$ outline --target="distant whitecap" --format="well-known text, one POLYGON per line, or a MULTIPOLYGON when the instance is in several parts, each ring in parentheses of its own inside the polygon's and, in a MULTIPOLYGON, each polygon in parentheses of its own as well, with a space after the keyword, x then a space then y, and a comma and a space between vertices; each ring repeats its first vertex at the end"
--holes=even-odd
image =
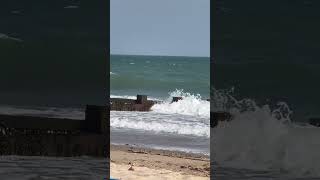
POLYGON ((0 39, 7 39, 17 41, 21 41, 23 40, 13 37, 9 36, 5 34, 0 33, 0 39))
POLYGON ((17 10, 14 10, 10 12, 13 14, 21 14, 21 12, 17 10))
POLYGON ((76 5, 68 5, 70 6, 65 6, 64 9, 76 9, 80 7, 76 5))

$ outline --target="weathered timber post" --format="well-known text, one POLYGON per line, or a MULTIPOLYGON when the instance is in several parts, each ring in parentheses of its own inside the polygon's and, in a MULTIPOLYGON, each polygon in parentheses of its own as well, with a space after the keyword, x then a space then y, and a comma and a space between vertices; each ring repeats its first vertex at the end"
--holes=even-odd
POLYGON ((172 102, 179 102, 177 101, 182 100, 182 97, 173 97, 172 102))
POLYGON ((88 105, 86 106, 85 119, 85 123, 86 127, 85 127, 87 131, 97 133, 104 133, 108 131, 109 131, 109 127, 107 127, 107 123, 108 119, 107 114, 107 108, 104 106, 88 105))
POLYGON ((320 127, 320 118, 310 118, 309 120, 309 124, 313 125, 314 126, 320 127))
POLYGON ((227 112, 210 112, 210 127, 213 128, 217 126, 220 121, 229 121, 233 119, 231 118, 233 118, 231 114, 227 112))
POLYGON ((147 102, 147 95, 137 95, 137 99, 136 103, 139 104, 146 104, 147 102))

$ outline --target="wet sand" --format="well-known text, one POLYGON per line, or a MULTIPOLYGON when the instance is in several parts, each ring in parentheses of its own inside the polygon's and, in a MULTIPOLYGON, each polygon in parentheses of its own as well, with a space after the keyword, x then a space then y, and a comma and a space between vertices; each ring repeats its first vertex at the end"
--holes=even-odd
POLYGON ((111 176, 114 178, 121 178, 122 180, 139 179, 206 179, 210 179, 210 162, 209 157, 204 155, 181 152, 176 151, 160 150, 145 148, 133 147, 129 145, 111 145, 110 148, 111 165, 110 166, 111 176), (130 166, 129 163, 133 163, 133 171, 129 170, 130 166))

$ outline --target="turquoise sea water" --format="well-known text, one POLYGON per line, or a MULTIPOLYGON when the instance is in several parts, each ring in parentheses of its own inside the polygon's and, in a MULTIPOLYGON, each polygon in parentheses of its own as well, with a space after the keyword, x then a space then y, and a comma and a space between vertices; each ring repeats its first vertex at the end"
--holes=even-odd
POLYGON ((181 57, 159 56, 143 56, 121 55, 111 55, 110 71, 110 83, 111 95, 134 96, 137 94, 146 94, 152 97, 160 98, 167 97, 169 92, 175 91, 177 89, 194 94, 199 94, 204 98, 208 98, 210 93, 210 74, 209 57, 181 57))

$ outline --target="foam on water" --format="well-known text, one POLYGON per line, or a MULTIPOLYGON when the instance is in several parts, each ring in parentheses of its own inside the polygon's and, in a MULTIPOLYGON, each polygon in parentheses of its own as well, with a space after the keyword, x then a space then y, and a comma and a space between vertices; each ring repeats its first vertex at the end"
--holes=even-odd
POLYGON ((209 123, 209 119, 205 118, 196 118, 193 116, 180 115, 164 114, 153 112, 129 112, 111 111, 110 118, 111 116, 110 123, 111 127, 116 128, 132 129, 144 131, 151 131, 155 133, 163 133, 163 132, 171 134, 187 135, 200 136, 205 136, 209 138, 210 134, 209 123))
MULTIPOLYGON (((135 99, 133 100, 137 99, 137 96, 127 95, 110 95, 110 98, 116 98, 131 99, 135 99)), ((160 101, 162 99, 154 97, 149 97, 148 95, 147 99, 148 97, 148 100, 160 101)))
POLYGON ((117 98, 130 99, 136 99, 136 96, 126 95, 110 95, 110 98, 117 98))
POLYGON ((276 108, 271 108, 269 104, 260 106, 256 104, 254 100, 248 99, 238 100, 225 91, 218 91, 214 90, 214 95, 216 102, 212 108, 228 110, 234 115, 234 120, 227 123, 220 123, 217 128, 212 129, 211 145, 214 159, 217 163, 223 166, 240 168, 268 170, 286 172, 295 176, 316 176, 320 175, 320 143, 319 139, 320 135, 320 129, 312 126, 301 126, 291 121, 290 116, 292 112, 285 102, 278 103, 276 108))
POLYGON ((202 100, 200 95, 199 94, 195 95, 185 92, 182 90, 176 90, 173 92, 169 93, 169 98, 166 99, 163 103, 154 105, 151 109, 152 111, 160 113, 171 114, 178 114, 187 115, 206 118, 210 118, 210 102, 205 100, 202 100), (182 99, 177 102, 175 102, 171 103, 173 97, 182 97, 182 99))
POLYGON ((76 9, 80 7, 76 5, 67 5, 69 6, 65 6, 64 9, 76 9))
POLYGON ((0 33, 0 39, 5 39, 17 41, 21 42, 23 40, 13 37, 9 36, 5 34, 0 33))

